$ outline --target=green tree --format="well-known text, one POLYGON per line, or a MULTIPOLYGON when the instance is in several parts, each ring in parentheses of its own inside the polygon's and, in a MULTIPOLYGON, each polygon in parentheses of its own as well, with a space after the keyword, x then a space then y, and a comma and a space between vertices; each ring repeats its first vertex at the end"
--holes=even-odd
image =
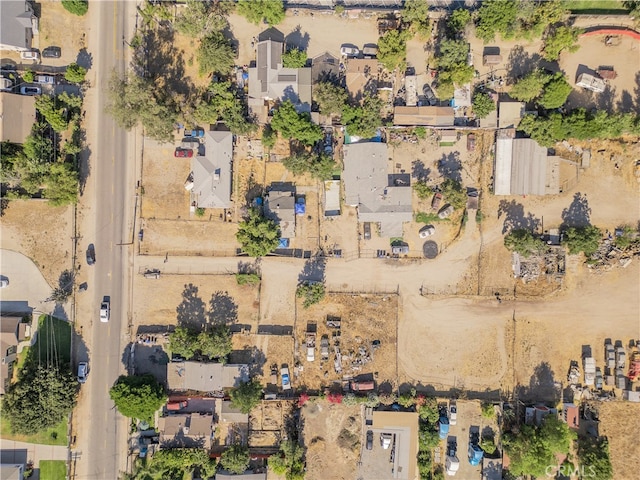
POLYGON ((280 238, 280 230, 277 224, 273 220, 262 217, 256 209, 250 209, 247 219, 239 224, 236 238, 241 245, 244 252, 253 257, 261 257, 271 252, 277 248, 280 238))
POLYGON ((570 254, 576 254, 583 252, 587 257, 596 252, 602 239, 602 232, 598 227, 590 225, 583 227, 571 227, 566 230, 564 238, 564 243, 570 254))
POLYGON ((243 16, 249 21, 257 25, 261 23, 263 20, 271 26, 279 24, 285 17, 283 1, 281 0, 239 0, 237 6, 238 13, 243 16))
POLYGON ((291 48, 285 52, 282 56, 282 63, 285 68, 300 68, 305 67, 307 60, 307 55, 305 51, 297 48, 291 48))
POLYGON ((440 43, 438 55, 436 60, 439 70, 438 81, 442 83, 448 83, 461 85, 467 83, 473 78, 474 72, 473 66, 469 65, 467 57, 469 52, 469 44, 463 40, 444 40, 440 43))
POLYGON ((196 56, 199 66, 199 75, 201 76, 218 73, 225 75, 229 73, 234 63, 235 54, 230 43, 221 32, 213 31, 203 38, 196 52, 196 56))
POLYGON ((428 185, 426 181, 420 180, 413 184, 413 188, 417 195, 419 199, 424 200, 428 199, 433 193, 432 188, 428 185))
POLYGON ((202 354, 210 358, 217 358, 224 359, 232 350, 232 341, 230 329, 225 325, 216 325, 200 333, 197 338, 197 346, 202 354))
POLYGON ((477 92, 473 97, 473 111, 477 118, 485 118, 492 112, 496 110, 496 105, 492 98, 487 93, 477 92))
POLYGON ((121 375, 111 389, 109 393, 111 399, 120 413, 126 417, 138 419, 151 423, 155 413, 166 401, 166 397, 162 385, 155 379, 153 375, 147 374, 139 376, 136 375, 130 376, 121 375))
POLYGON ((22 72, 22 80, 25 82, 30 83, 34 82, 35 78, 35 73, 31 70, 26 70, 22 72))
POLYGON ((287 480, 304 480, 305 465, 303 461, 305 450, 295 441, 290 439, 283 441, 280 445, 280 452, 269 457, 268 464, 271 469, 278 475, 284 475, 287 480))
POLYGON ((314 304, 319 303, 325 296, 325 287, 324 283, 318 282, 304 282, 297 287, 296 292, 296 296, 303 299, 303 307, 307 308, 314 304))
POLYGON ((79 184, 78 179, 78 172, 71 164, 58 161, 54 163, 50 166, 48 174, 45 178, 43 196, 48 199, 53 206, 62 206, 72 204, 77 202, 78 188, 79 184))
POLYGON ((194 357, 195 353, 199 348, 198 331, 188 327, 177 326, 174 331, 174 332, 169 335, 169 348, 172 354, 176 354, 185 358, 190 359, 194 357))
POLYGON ((565 26, 561 26, 551 30, 545 39, 543 51, 543 58, 548 61, 554 61, 558 60, 562 51, 575 52, 579 49, 578 39, 582 31, 581 29, 565 26))
POLYGON ((121 78, 114 72, 109 84, 108 92, 109 100, 107 111, 122 128, 129 130, 139 124, 145 129, 145 135, 161 142, 173 141, 174 127, 177 117, 176 111, 173 105, 168 104, 165 98, 158 96, 162 93, 152 80, 143 78, 132 74, 127 77, 121 78))
POLYGON ((541 251, 544 246, 544 242, 535 236, 529 231, 525 229, 515 229, 505 236, 504 241, 505 247, 511 251, 517 252, 525 257, 529 257, 533 253, 537 253, 541 251))
POLYGON ((298 113, 294 105, 289 99, 281 104, 274 114, 271 121, 271 128, 277 131, 285 138, 290 140, 294 139, 306 145, 312 145, 322 138, 322 131, 320 127, 312 123, 309 113, 298 113))
POLYGON ((164 449, 156 451, 152 457, 147 459, 145 463, 138 465, 135 476, 129 480, 175 479, 186 478, 187 474, 191 478, 196 467, 200 472, 200 478, 209 478, 214 477, 217 465, 215 461, 209 458, 209 454, 205 449, 199 448, 178 448, 174 449, 164 449))
POLYGON ((553 77, 552 75, 545 73, 542 69, 537 69, 528 74, 516 83, 512 88, 510 92, 510 96, 520 101, 529 102, 541 95, 545 86, 553 77))
POLYGON ((72 63, 66 67, 64 76, 66 80, 72 83, 76 83, 80 84, 84 82, 86 75, 87 71, 84 67, 80 66, 76 63, 72 63))
POLYGON ((78 391, 77 380, 67 368, 59 368, 53 365, 39 365, 34 362, 25 364, 18 377, 18 381, 9 385, 2 399, 2 411, 3 421, 9 421, 12 431, 19 434, 30 435, 58 425, 72 410, 75 405, 78 391))
POLYGON ((440 442, 438 432, 435 427, 435 423, 428 423, 421 421, 419 427, 419 446, 420 450, 430 450, 436 447, 440 442))
POLYGON ((429 21, 429 6, 426 0, 405 0, 402 12, 402 20, 410 24, 410 30, 422 39, 426 39, 430 36, 431 32, 429 21))
POLYGON ((340 115, 347 102, 348 95, 346 90, 342 87, 329 82, 321 82, 314 87, 313 92, 314 99, 317 103, 322 114, 327 115, 333 114, 340 115))
POLYGON ((472 19, 471 14, 469 10, 462 8, 460 8, 453 11, 447 20, 447 27, 451 32, 455 33, 459 33, 464 31, 472 19))
POLYGON ((504 39, 512 38, 515 34, 516 28, 516 23, 520 2, 497 0, 487 0, 482 3, 477 15, 476 36, 481 39, 486 43, 495 39, 495 33, 500 33, 504 39))
POLYGON ((378 60, 388 71, 392 71, 399 67, 404 63, 406 56, 406 43, 411 34, 407 31, 389 30, 378 40, 378 60))
POLYGON ((248 121, 244 114, 244 108, 241 102, 237 100, 234 88, 229 80, 210 84, 204 100, 197 105, 194 114, 195 119, 201 123, 206 124, 214 124, 222 120, 232 132, 238 135, 245 135, 252 132, 256 129, 256 125, 248 121))
POLYGON ((248 413, 261 402, 263 389, 261 384, 256 380, 251 380, 251 381, 243 383, 238 387, 235 388, 230 391, 230 397, 233 408, 239 409, 243 413, 248 413))
POLYGON ((222 453, 220 461, 224 469, 235 474, 243 474, 248 468, 250 459, 248 447, 238 444, 234 444, 229 447, 222 453))
POLYGON ((296 175, 301 175, 308 173, 313 177, 323 181, 331 179, 336 165, 332 157, 325 155, 316 155, 305 152, 294 154, 282 160, 282 162, 286 169, 296 175))
POLYGON ((349 134, 353 136, 357 136, 365 138, 369 138, 374 136, 382 123, 381 114, 381 110, 383 103, 379 97, 370 95, 366 95, 361 106, 354 107, 347 105, 344 108, 342 116, 342 122, 346 127, 349 134))
POLYGON ((640 237, 638 237, 638 231, 631 227, 627 225, 622 228, 621 235, 616 234, 614 241, 616 247, 620 249, 624 250, 635 244, 638 244, 640 241, 640 237))
POLYGON ((435 398, 431 397, 428 397, 421 400, 417 409, 420 419, 425 422, 429 425, 434 425, 438 422, 439 414, 437 402, 435 398))
POLYGON ((80 16, 84 16, 88 11, 88 0, 61 0, 63 8, 69 12, 74 15, 80 16))
POLYGON ((217 31, 221 31, 228 27, 227 15, 233 7, 233 3, 228 1, 215 1, 215 2, 196 0, 187 0, 185 6, 181 9, 174 22, 174 26, 179 33, 195 38, 207 35, 212 32, 217 31))
POLYGON ((261 138, 263 146, 268 150, 272 149, 275 145, 277 140, 277 132, 272 129, 270 125, 266 124, 263 129, 261 138))
POLYGON ((456 209, 461 209, 465 207, 467 199, 466 191, 458 181, 451 179, 445 179, 445 181, 440 185, 440 189, 445 201, 451 205, 456 209))
POLYGON ((580 465, 587 466, 587 472, 599 480, 609 480, 613 478, 613 473, 610 456, 608 440, 604 437, 600 437, 596 439, 590 436, 582 436, 578 438, 578 447, 577 451, 580 465))
POLYGON ((56 109, 56 100, 54 97, 47 95, 41 95, 36 98, 35 105, 36 109, 44 118, 47 123, 57 132, 61 132, 67 129, 68 125, 68 121, 65 117, 65 108, 63 105, 56 109))
POLYGON ((553 76, 545 86, 544 91, 538 102, 543 108, 550 109, 558 108, 566 103, 568 97, 572 90, 571 85, 566 80, 564 76, 560 71, 553 76))

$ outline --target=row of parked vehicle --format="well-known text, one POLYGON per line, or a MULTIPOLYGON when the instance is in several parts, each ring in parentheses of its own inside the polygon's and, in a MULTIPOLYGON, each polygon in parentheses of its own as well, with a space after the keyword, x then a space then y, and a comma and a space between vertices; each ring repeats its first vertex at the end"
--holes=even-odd
POLYGON ((204 138, 205 129, 198 127, 190 129, 185 129, 183 139, 180 146, 176 147, 174 154, 174 158, 191 158, 194 154, 194 149, 198 148, 200 144, 200 139, 204 138))
POLYGON ((26 60, 38 60, 42 57, 43 58, 61 58, 61 48, 56 46, 49 46, 42 50, 42 54, 38 49, 33 49, 21 52, 20 55, 21 59, 26 60))

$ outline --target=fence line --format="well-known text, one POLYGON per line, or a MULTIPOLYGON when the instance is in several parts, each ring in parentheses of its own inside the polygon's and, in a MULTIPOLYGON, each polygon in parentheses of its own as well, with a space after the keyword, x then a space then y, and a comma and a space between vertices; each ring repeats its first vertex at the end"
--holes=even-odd
POLYGON ((380 294, 399 295, 399 285, 395 284, 393 285, 387 285, 363 286, 360 289, 353 285, 349 285, 345 287, 339 286, 332 286, 327 289, 327 293, 332 294, 351 294, 356 295, 365 294, 382 295, 380 294))

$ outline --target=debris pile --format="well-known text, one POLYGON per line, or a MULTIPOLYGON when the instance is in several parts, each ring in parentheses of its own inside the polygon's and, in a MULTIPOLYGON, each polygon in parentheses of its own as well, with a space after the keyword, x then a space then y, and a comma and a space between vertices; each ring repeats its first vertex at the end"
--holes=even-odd
POLYGON ((607 271, 617 267, 627 267, 631 262, 633 256, 640 255, 640 245, 635 245, 631 248, 626 250, 622 250, 616 247, 611 240, 607 239, 602 242, 596 252, 591 255, 587 261, 587 266, 593 271, 598 273, 607 271))

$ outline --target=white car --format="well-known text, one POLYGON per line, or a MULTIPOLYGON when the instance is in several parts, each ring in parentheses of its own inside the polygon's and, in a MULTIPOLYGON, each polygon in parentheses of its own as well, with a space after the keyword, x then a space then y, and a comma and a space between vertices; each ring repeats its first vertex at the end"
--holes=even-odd
POLYGON ((100 321, 104 323, 108 322, 110 317, 110 305, 109 301, 104 301, 101 303, 100 310, 100 321))
POLYGON ((349 57, 356 57, 359 55, 360 51, 357 47, 347 46, 342 46, 340 50, 342 56, 349 57))
POLYGON ((419 237, 421 238, 425 238, 435 234, 435 227, 432 225, 426 225, 420 229, 419 232, 419 237))
POLYGON ((7 278, 3 278, 1 279, 0 280, 0 288, 5 288, 9 286, 9 279, 7 278))
POLYGON ((54 85, 55 83, 55 77, 51 75, 39 75, 35 77, 35 82, 41 84, 45 84, 54 85))
POLYGON ((449 415, 450 425, 456 425, 457 421, 457 406, 455 405, 450 405, 449 411, 449 415))
POLYGON ((40 56, 39 52, 36 50, 31 50, 27 51, 22 51, 20 55, 22 60, 37 60, 41 57, 40 56))

